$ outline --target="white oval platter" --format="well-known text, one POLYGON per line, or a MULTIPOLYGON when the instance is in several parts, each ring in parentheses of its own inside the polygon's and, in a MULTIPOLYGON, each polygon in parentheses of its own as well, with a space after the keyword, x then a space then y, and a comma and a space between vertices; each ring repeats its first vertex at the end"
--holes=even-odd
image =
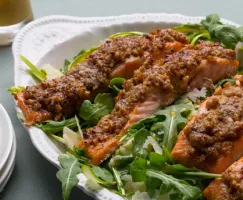
MULTIPOLYGON (((168 14, 162 13, 158 14, 136 14, 119 16, 103 17, 82 18, 66 16, 50 16, 39 19, 29 24, 20 31, 13 44, 13 53, 15 61, 14 72, 15 70, 15 86, 26 86, 36 84, 26 72, 26 66, 20 61, 19 56, 20 54, 26 57, 39 67, 40 67, 44 64, 50 64, 57 68, 61 68, 65 59, 71 59, 82 49, 86 49, 95 45, 99 45, 102 40, 115 33, 123 31, 134 31, 149 32, 157 28, 169 28, 179 24, 192 23, 199 23, 204 17, 190 17, 178 14, 168 14)), ((60 167, 57 156, 64 152, 64 149, 56 142, 52 140, 43 132, 35 127, 26 128, 34 145, 43 156, 56 166, 60 167)), ((118 195, 117 195, 106 189, 89 183, 83 174, 78 175, 79 180, 78 187, 88 194, 96 199, 103 200, 120 200, 125 199, 118 195)), ((239 26, 239 25, 227 20, 221 20, 225 23, 239 26)))

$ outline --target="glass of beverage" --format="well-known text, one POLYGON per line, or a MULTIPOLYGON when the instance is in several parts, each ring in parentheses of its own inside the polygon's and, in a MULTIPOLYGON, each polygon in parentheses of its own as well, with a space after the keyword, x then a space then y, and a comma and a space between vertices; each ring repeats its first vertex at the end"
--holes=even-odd
POLYGON ((11 43, 18 32, 24 25, 33 19, 32 8, 31 10, 30 0, 0 0, 0 45, 7 45, 11 43))

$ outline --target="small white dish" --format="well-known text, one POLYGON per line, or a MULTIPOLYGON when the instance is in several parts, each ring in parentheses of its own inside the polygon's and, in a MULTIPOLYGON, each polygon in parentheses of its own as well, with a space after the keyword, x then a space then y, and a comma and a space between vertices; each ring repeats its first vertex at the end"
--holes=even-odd
POLYGON ((12 126, 11 121, 6 111, 2 105, 0 103, 0 159, 0 174, 9 157, 11 150, 13 142, 14 136, 14 131, 12 126))
MULTIPOLYGON (((156 28, 169 28, 179 24, 190 23, 199 23, 204 17, 190 17, 178 14, 169 14, 161 13, 159 14, 138 14, 118 16, 108 17, 102 17, 82 18, 66 16, 50 16, 42 18, 30 23, 20 31, 13 44, 13 52, 15 60, 15 65, 14 69, 15 73, 15 86, 24 86, 36 84, 26 72, 26 65, 19 60, 19 55, 23 55, 26 57, 39 67, 40 67, 44 64, 50 64, 59 69, 63 65, 64 59, 71 59, 82 49, 89 48, 94 45, 99 45, 101 40, 105 40, 108 36, 117 32, 126 31, 136 31, 149 32, 156 28)), ((43 156, 56 166, 59 167, 58 156, 65 150, 57 143, 52 140, 42 131, 34 127, 26 128, 34 145, 43 156)), ((124 198, 104 188, 91 186, 83 174, 78 175, 79 180, 78 187, 88 194, 96 199, 103 200, 123 200, 124 198)), ((239 26, 239 25, 227 20, 221 20, 225 23, 239 26)), ((19 112, 19 108, 16 105, 16 107, 19 112)))
POLYGON ((4 189, 4 188, 6 185, 11 176, 12 173, 15 165, 16 153, 16 138, 14 134, 14 139, 13 144, 11 150, 11 152, 6 164, 5 165, 3 169, 0 174, 0 194, 4 189))

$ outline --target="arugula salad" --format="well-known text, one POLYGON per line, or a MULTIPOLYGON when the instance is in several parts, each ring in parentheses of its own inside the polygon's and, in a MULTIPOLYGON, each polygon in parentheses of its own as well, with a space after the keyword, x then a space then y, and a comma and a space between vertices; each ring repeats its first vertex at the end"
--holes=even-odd
MULTIPOLYGON (((64 200, 69 198, 72 188, 76 186, 79 181, 77 177, 78 173, 83 173, 92 184, 97 184, 128 199, 134 200, 141 199, 147 199, 194 200, 204 199, 202 192, 208 184, 210 180, 222 176, 218 174, 207 173, 195 168, 188 168, 180 164, 177 164, 170 153, 176 142, 180 132, 191 118, 196 114, 200 103, 213 92, 203 88, 200 90, 196 89, 179 98, 174 104, 159 111, 151 117, 141 120, 128 129, 125 135, 119 138, 122 144, 111 157, 104 161, 101 165, 97 166, 90 164, 89 159, 85 157, 83 149, 75 145, 83 138, 83 131, 90 127, 95 126, 100 118, 110 113, 114 107, 115 103, 115 98, 118 93, 123 87, 124 78, 115 78, 110 81, 109 93, 101 93, 97 94, 93 101, 85 100, 82 104, 76 116, 60 121, 47 120, 42 124, 35 125, 50 137, 60 142, 66 149, 66 153, 59 156, 59 160, 61 167, 57 174, 57 178, 62 182, 62 195, 64 200)), ((227 48, 236 49, 237 53, 237 58, 241 63, 243 51, 243 27, 236 27, 231 25, 223 24, 217 14, 211 14, 199 24, 186 24, 172 28, 186 34, 188 42, 193 45, 197 44, 197 40, 207 40, 220 42, 222 46, 227 48)), ((73 58, 73 61, 65 60, 63 68, 58 70, 47 64, 42 70, 38 69, 28 60, 25 57, 21 56, 22 61, 30 68, 26 71, 38 82, 61 76, 71 69, 76 63, 81 62, 98 47, 93 47, 87 50, 82 50, 78 55, 73 58)), ((137 32, 123 32, 110 36, 110 39, 117 37, 132 35, 142 35, 145 33, 137 32)), ((20 86, 7 89, 14 94, 26 89, 20 86)), ((219 82, 215 85, 215 89, 228 81, 234 83, 234 79, 226 79, 219 82)), ((18 113, 18 117, 24 120, 22 113, 18 113)))

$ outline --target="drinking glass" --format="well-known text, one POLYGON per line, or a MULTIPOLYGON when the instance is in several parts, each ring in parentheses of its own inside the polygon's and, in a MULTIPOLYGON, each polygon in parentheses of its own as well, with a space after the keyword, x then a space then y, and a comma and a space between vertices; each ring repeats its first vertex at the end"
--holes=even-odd
POLYGON ((7 45, 11 43, 18 32, 24 25, 33 19, 32 9, 31 7, 30 0, 0 0, 0 45, 7 45))

